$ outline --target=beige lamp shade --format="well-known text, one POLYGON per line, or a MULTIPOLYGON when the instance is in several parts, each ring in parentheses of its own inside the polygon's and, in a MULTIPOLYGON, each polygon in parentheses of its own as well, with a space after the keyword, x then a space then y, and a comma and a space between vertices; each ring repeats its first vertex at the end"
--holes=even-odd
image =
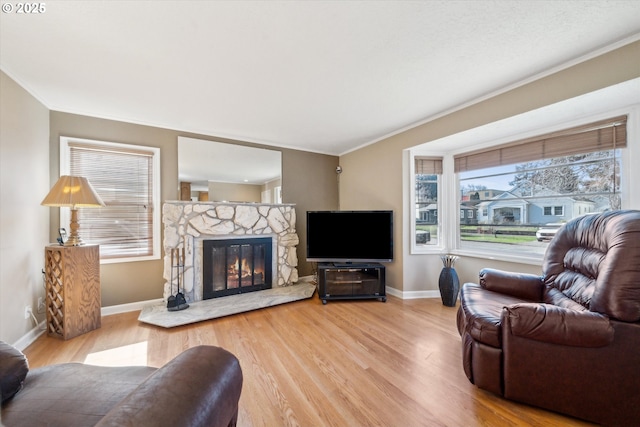
POLYGON ((100 207, 106 206, 105 204, 86 178, 77 176, 61 176, 40 205, 52 207, 71 207, 70 234, 68 239, 65 243, 66 246, 76 246, 84 244, 78 233, 79 227, 77 216, 77 208, 100 207))
POLYGON ((103 201, 86 178, 77 176, 61 176, 40 205, 54 207, 68 207, 72 208, 89 207, 101 207, 105 206, 103 201))

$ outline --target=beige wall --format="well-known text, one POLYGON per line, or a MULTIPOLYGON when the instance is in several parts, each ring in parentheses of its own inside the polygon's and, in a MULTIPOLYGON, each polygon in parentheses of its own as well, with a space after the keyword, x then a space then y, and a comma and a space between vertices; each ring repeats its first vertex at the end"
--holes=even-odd
POLYGON ((339 188, 341 210, 394 210, 394 261, 386 264, 386 279, 387 285, 397 289, 402 289, 402 258, 401 254, 402 242, 402 175, 402 151, 387 143, 377 143, 339 158, 342 169, 339 188))
POLYGON ((306 212, 314 210, 338 210, 338 187, 337 176, 335 171, 338 164, 338 157, 292 150, 283 150, 282 199, 283 203, 296 203, 297 230, 300 240, 297 250, 299 265, 299 273, 300 277, 312 274, 315 269, 315 264, 306 262, 306 212))
MULTIPOLYGON (((394 262, 388 265, 388 284, 396 289, 406 291, 437 290, 437 274, 442 267, 437 255, 406 255, 402 252, 409 234, 403 231, 404 204, 403 199, 403 180, 408 178, 403 168, 403 150, 473 128, 632 79, 640 76, 640 42, 636 42, 603 55, 439 118, 340 157, 340 163, 343 168, 339 188, 341 209, 394 209, 394 235, 395 241, 394 262)), ((462 281, 475 281, 480 267, 491 266, 528 272, 539 272, 539 267, 492 261, 481 259, 467 258, 458 262, 457 268, 462 281)))
MULTIPOLYGON (((59 112, 51 112, 50 140, 51 162, 51 172, 50 179, 53 183, 59 174, 59 137, 64 136, 159 147, 161 151, 161 200, 178 200, 179 190, 177 164, 177 137, 182 136, 255 146, 257 145, 223 139, 213 136, 206 136, 164 129, 59 112)), ((338 157, 281 148, 283 160, 283 202, 296 204, 296 211, 298 219, 298 232, 302 244, 298 246, 299 274, 302 276, 311 274, 311 265, 305 261, 305 252, 302 243, 306 242, 305 213, 311 205, 329 209, 337 205, 337 184, 334 177, 326 172, 331 167, 334 172, 338 157)), ((101 269, 102 307, 148 300, 162 297, 163 283, 163 266, 161 260, 110 264, 102 264, 101 269)), ((51 211, 50 238, 55 238, 59 224, 59 215, 56 209, 51 211)))
POLYGON ((31 319, 24 319, 24 306, 31 305, 40 323, 45 318, 44 313, 37 314, 37 299, 44 296, 42 270, 44 266, 44 248, 49 241, 49 208, 39 205, 49 190, 49 110, 4 73, 0 72, 0 288, 0 339, 13 344, 36 326, 31 319))
POLYGON ((260 202, 262 186, 260 185, 242 184, 214 182, 209 182, 208 189, 208 195, 209 201, 225 201, 248 202, 260 202))

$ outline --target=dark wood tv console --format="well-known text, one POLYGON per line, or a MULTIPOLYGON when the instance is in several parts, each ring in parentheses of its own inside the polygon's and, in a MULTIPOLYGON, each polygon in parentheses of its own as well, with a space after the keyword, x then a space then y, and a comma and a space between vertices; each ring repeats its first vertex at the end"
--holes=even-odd
POLYGON ((318 294, 324 305, 329 300, 372 299, 378 299, 383 302, 386 302, 385 277, 385 267, 378 263, 339 264, 337 263, 318 263, 318 294))

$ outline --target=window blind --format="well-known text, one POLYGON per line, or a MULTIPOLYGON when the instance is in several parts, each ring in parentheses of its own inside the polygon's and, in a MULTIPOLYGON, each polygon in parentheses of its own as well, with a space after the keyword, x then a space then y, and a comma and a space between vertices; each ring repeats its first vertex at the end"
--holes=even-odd
POLYGON ((80 209, 78 213, 82 237, 87 242, 100 245, 102 258, 110 258, 148 256, 153 254, 153 153, 135 149, 123 149, 91 144, 69 143, 70 155, 70 174, 86 177, 106 204, 106 207, 98 209, 80 209))
POLYGON ((441 158, 427 157, 415 157, 415 169, 414 173, 417 174, 433 175, 434 174, 443 174, 442 160, 441 158))
POLYGON ((455 173, 492 167, 587 153, 626 147, 626 128, 627 116, 621 116, 585 125, 522 140, 513 142, 484 150, 475 151, 454 156, 454 169, 455 173))

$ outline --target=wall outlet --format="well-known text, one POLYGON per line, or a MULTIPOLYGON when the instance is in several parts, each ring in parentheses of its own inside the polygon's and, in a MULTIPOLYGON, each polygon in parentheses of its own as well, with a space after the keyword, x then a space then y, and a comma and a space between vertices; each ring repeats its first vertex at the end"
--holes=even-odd
POLYGON ((32 307, 29 305, 25 307, 24 316, 25 319, 30 319, 32 312, 32 307))

